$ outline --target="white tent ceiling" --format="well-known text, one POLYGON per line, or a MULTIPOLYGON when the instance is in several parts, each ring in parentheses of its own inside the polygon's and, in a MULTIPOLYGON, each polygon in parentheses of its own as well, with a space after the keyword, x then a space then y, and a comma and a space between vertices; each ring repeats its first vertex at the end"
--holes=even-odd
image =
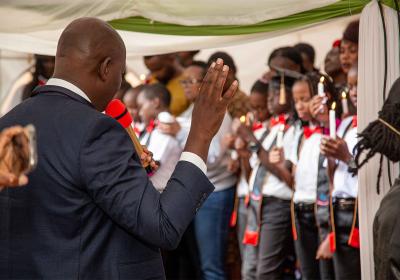
POLYGON ((183 25, 231 25, 236 24, 240 25, 251 24, 282 17, 301 12, 321 7, 337 2, 337 0, 217 0, 139 0, 36 0, 1 0, 0 5, 0 32, 19 33, 58 29, 62 29, 73 19, 86 16, 96 17, 105 20, 117 19, 134 16, 142 16, 152 20, 183 25))

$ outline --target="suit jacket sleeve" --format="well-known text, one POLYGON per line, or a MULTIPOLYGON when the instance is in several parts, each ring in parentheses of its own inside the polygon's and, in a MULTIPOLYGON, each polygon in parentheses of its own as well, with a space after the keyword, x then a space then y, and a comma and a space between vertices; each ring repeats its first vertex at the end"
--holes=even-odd
POLYGON ((165 191, 161 194, 155 189, 141 165, 129 137, 122 127, 114 119, 104 116, 91 123, 80 151, 80 165, 82 181, 94 203, 103 209, 115 222, 140 239, 158 247, 169 249, 176 248, 183 233, 199 208, 214 188, 202 171, 192 163, 180 161, 177 165, 166 187, 165 191))

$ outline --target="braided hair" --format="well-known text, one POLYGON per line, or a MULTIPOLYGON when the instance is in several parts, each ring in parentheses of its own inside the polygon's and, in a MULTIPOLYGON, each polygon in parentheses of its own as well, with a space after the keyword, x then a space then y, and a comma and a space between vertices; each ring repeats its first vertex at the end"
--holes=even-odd
POLYGON ((400 136, 392 129, 383 122, 385 122, 395 129, 400 131, 400 78, 398 78, 393 85, 389 93, 389 96, 378 115, 378 119, 372 122, 358 135, 359 139, 358 143, 354 147, 356 165, 358 169, 367 163, 376 153, 380 153, 380 161, 376 188, 379 195, 380 191, 380 179, 382 175, 382 170, 383 156, 394 162, 400 161, 400 136), (361 155, 365 150, 366 152, 365 158, 361 161, 361 155))

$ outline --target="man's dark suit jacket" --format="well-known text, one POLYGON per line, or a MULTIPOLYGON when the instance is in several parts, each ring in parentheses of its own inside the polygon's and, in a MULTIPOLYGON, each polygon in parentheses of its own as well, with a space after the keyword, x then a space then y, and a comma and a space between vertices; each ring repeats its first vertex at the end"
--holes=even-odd
POLYGON ((165 277, 159 248, 172 249, 177 246, 184 231, 203 202, 213 190, 213 186, 198 167, 187 161, 179 162, 164 192, 159 194, 149 180, 140 163, 129 136, 117 121, 95 110, 93 106, 82 97, 64 88, 56 86, 44 86, 35 90, 34 95, 0 119, 0 129, 15 125, 34 124, 37 130, 38 152, 38 167, 29 177, 29 185, 19 188, 5 189, 0 194, 0 278, 47 279, 161 279, 165 277))

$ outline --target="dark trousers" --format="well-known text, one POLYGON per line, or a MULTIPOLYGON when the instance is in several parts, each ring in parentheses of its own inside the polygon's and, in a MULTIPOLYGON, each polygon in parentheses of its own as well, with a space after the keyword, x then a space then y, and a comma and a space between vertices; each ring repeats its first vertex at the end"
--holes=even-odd
MULTIPOLYGON (((334 268, 333 259, 328 259, 326 260, 320 260, 319 265, 321 275, 321 279, 324 280, 333 280, 335 279, 335 275, 334 268)), ((327 230, 326 228, 326 233, 324 230, 320 229, 320 242, 324 241, 327 236, 328 236, 329 232, 328 228, 327 230)))
POLYGON ((319 246, 319 242, 318 229, 316 225, 315 215, 313 209, 304 209, 301 207, 295 207, 295 216, 297 235, 297 239, 295 242, 295 248, 297 257, 299 261, 303 279, 306 280, 316 279, 320 279, 320 275, 319 262, 316 258, 316 254, 319 246))
POLYGON ((170 280, 175 279, 193 279, 191 280, 201 279, 200 274, 200 267, 199 252, 197 246, 195 235, 193 221, 188 227, 182 237, 181 241, 176 249, 172 251, 164 251, 162 252, 164 263, 165 268, 166 278, 170 280))
POLYGON ((316 260, 316 255, 320 244, 327 235, 321 232, 317 225, 315 214, 313 206, 309 207, 295 207, 296 227, 298 239, 295 242, 295 248, 298 261, 299 259, 303 280, 316 279, 322 279, 326 280, 330 279, 334 279, 332 271, 333 271, 332 260, 316 260))
POLYGON ((229 223, 234 204, 235 187, 230 188, 225 190, 214 192, 210 195, 198 212, 194 220, 196 238, 198 247, 201 266, 202 279, 207 280, 224 280, 227 278, 225 268, 225 261, 229 230, 229 223))
POLYGON ((293 245, 293 241, 291 229, 290 202, 289 200, 283 200, 272 197, 263 197, 260 236, 258 251, 258 260, 256 274, 257 279, 283 279, 285 262, 293 245))
POLYGON ((336 241, 336 251, 334 254, 333 259, 336 279, 340 280, 344 279, 353 280, 361 279, 360 252, 360 250, 352 247, 348 245, 348 240, 350 235, 353 219, 354 209, 342 209, 335 204, 335 219, 336 241))

